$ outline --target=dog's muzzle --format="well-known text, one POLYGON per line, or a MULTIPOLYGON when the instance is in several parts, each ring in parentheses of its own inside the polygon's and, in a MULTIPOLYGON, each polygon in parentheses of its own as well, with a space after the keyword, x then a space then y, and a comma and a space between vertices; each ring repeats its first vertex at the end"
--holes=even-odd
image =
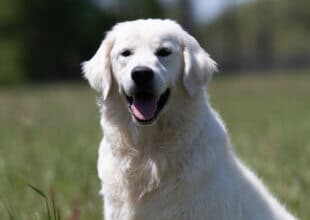
POLYGON ((147 92, 140 91, 136 93, 132 96, 129 96, 124 93, 125 96, 128 103, 129 108, 132 115, 136 121, 142 124, 149 124, 153 122, 158 116, 159 114, 166 104, 169 98, 170 94, 170 89, 166 89, 166 91, 161 95, 159 97, 147 92))
POLYGON ((141 124, 149 124, 153 122, 158 116, 161 111, 167 103, 170 95, 170 89, 166 89, 165 92, 160 95, 156 94, 153 88, 154 73, 149 67, 138 66, 133 69, 131 77, 135 85, 134 92, 133 90, 133 95, 129 95, 123 90, 124 95, 128 103, 129 109, 134 119, 141 124))

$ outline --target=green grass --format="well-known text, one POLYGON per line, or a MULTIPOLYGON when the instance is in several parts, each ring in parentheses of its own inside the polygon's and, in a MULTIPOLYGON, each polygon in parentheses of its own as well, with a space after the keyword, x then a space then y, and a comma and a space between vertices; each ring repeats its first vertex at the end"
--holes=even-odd
MULTIPOLYGON (((63 219, 82 220, 101 219, 102 203, 98 193, 100 186, 96 171, 97 149, 101 136, 99 124, 99 116, 96 104, 96 94, 89 89, 86 84, 80 85, 54 85, 11 87, 0 88, 0 219, 10 219, 10 212, 16 220, 47 219, 46 205, 43 198, 27 186, 29 184, 39 189, 47 195, 54 195, 56 204, 60 211, 63 219)), ((214 107, 218 110, 223 117, 230 132, 232 141, 238 154, 264 181, 273 192, 295 213, 302 219, 310 219, 309 199, 310 195, 310 83, 310 74, 288 75, 239 76, 226 78, 216 77, 210 85, 210 97, 214 107)))

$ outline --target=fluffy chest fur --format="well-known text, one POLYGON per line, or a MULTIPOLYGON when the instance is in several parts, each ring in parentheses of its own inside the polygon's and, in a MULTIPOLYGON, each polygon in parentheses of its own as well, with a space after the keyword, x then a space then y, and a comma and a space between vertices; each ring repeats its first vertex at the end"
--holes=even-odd
POLYGON ((257 177, 238 160, 231 149, 226 130, 221 120, 208 104, 205 97, 197 108, 187 105, 186 113, 191 109, 200 109, 200 112, 192 112, 200 116, 190 118, 191 114, 184 115, 181 111, 170 113, 183 119, 178 122, 167 120, 172 117, 168 114, 163 117, 163 121, 159 121, 157 127, 138 127, 133 124, 129 123, 116 127, 112 120, 107 120, 103 110, 102 126, 104 131, 104 137, 101 143, 99 152, 98 169, 99 175, 102 182, 102 192, 105 204, 105 215, 107 220, 121 219, 128 220, 160 219, 167 220, 211 220, 242 219, 259 220, 263 219, 278 220, 290 220, 294 219, 270 194, 257 177))
POLYGON ((219 118, 209 107, 204 100, 200 104, 205 107, 195 108, 189 104, 184 111, 171 112, 174 116, 178 115, 181 121, 170 121, 171 115, 167 114, 165 118, 158 123, 157 127, 138 127, 130 122, 123 127, 115 126, 111 122, 111 117, 119 117, 119 115, 107 115, 103 114, 102 126, 105 134, 100 146, 98 166, 99 175, 102 181, 102 191, 106 202, 114 208, 107 208, 113 211, 111 219, 150 219, 157 212, 163 214, 162 219, 197 219, 188 215, 195 215, 199 206, 193 204, 201 203, 201 191, 214 174, 214 169, 219 162, 225 165, 229 153, 228 142, 225 129, 219 118), (201 109, 201 111, 192 113, 204 117, 191 117, 188 109, 201 109), (203 120, 196 120, 200 118, 206 118, 203 120), (110 120, 105 120, 106 115, 110 120), (171 205, 163 205, 167 202, 171 205))

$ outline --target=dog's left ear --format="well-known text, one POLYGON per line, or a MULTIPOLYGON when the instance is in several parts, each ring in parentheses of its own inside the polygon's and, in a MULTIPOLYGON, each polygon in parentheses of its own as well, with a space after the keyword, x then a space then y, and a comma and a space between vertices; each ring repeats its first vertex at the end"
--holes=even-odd
POLYGON ((91 87, 97 91, 102 93, 104 101, 109 93, 112 83, 112 74, 110 62, 110 52, 113 46, 114 42, 113 32, 108 32, 105 38, 102 42, 99 48, 93 57, 88 61, 82 63, 82 68, 84 76, 88 81, 91 87))
POLYGON ((196 39, 187 33, 185 31, 185 35, 183 41, 184 42, 183 49, 184 69, 183 78, 183 82, 186 89, 190 96, 194 96, 198 90, 202 88, 211 77, 214 72, 217 71, 217 64, 203 48, 199 44, 196 39))

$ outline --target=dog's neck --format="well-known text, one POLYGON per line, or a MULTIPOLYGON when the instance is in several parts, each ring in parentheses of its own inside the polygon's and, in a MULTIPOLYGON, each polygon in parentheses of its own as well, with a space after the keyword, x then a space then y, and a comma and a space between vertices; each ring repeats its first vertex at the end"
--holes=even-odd
MULTIPOLYGON (((183 100, 172 99, 169 107, 173 106, 174 108, 170 108, 160 116, 159 120, 154 125, 148 126, 140 126, 135 124, 132 120, 127 109, 124 110, 123 103, 119 102, 109 103, 104 103, 101 122, 104 133, 104 137, 110 145, 112 154, 122 163, 127 165, 120 172, 120 176, 125 179, 122 187, 126 192, 130 200, 136 201, 147 193, 152 191, 159 187, 167 181, 177 181, 180 177, 187 165, 190 154, 198 163, 200 157, 202 162, 207 153, 213 154, 212 150, 221 150, 221 148, 217 149, 207 149, 206 143, 221 139, 215 137, 221 135, 226 136, 226 132, 223 126, 214 113, 208 103, 206 95, 202 93, 199 97, 191 99, 185 99, 178 97, 183 100), (172 176, 177 178, 173 180, 169 179, 172 176), (197 155, 194 155, 195 151, 197 155), (201 138, 202 136, 206 139, 201 138)), ((210 164, 214 164, 211 160, 216 160, 216 158, 209 158, 210 164)), ((212 169, 206 163, 206 169, 212 169)), ((218 145, 223 145, 223 142, 218 145)))

